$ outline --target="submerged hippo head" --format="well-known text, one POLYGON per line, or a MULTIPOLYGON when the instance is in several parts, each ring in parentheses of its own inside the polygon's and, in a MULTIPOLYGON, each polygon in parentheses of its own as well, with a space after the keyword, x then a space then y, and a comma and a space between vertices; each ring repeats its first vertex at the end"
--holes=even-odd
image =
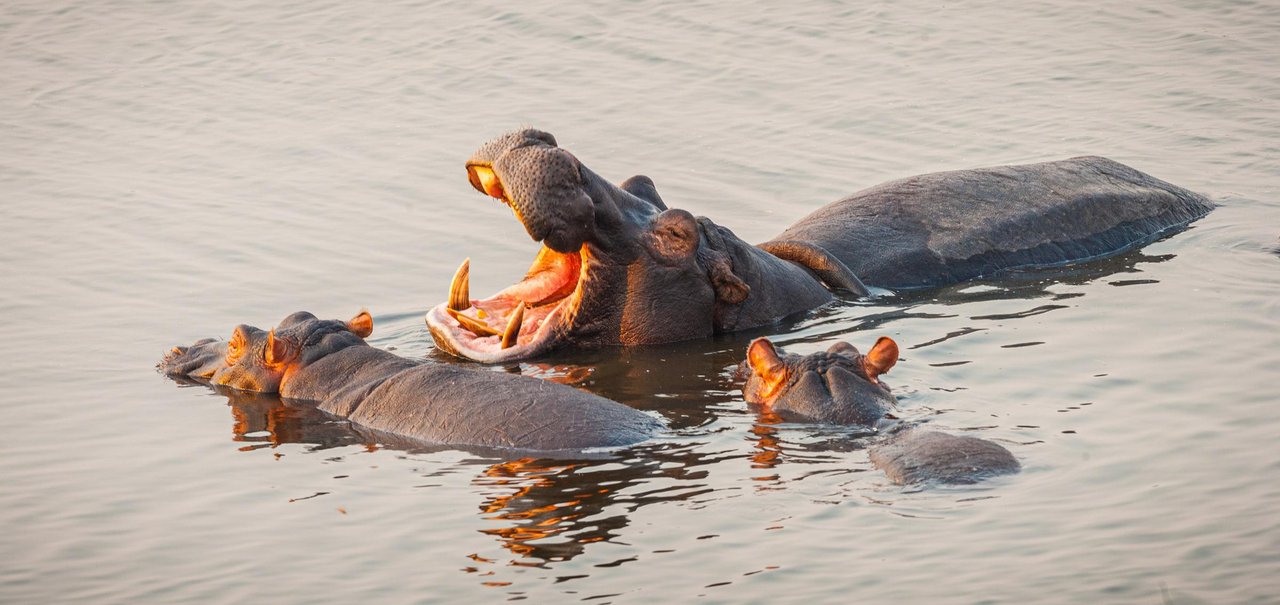
POLYGON ((236 327, 227 341, 203 339, 188 347, 176 347, 167 354, 157 367, 164 373, 173 376, 185 376, 208 380, 211 384, 260 393, 278 393, 283 380, 290 373, 338 350, 361 343, 372 331, 372 319, 367 311, 362 311, 349 321, 321 320, 306 311, 289 314, 274 330, 266 331, 244 324, 236 327))
MULTIPOLYGON (((744 258, 746 246, 729 231, 681 210, 667 209, 649 178, 637 175, 617 187, 605 181, 560 147, 549 133, 528 129, 507 134, 486 144, 465 164, 471 184, 478 190, 508 205, 531 237, 542 245, 524 279, 485 299, 471 299, 469 291, 469 263, 464 263, 453 280, 448 301, 432 309, 425 319, 439 347, 458 356, 489 362, 526 358, 566 344, 585 347, 661 343, 705 337, 727 326, 736 328, 764 323, 781 317, 777 308, 746 312, 741 305, 751 291, 751 259, 744 258)), ((818 284, 818 292, 792 293, 811 308, 830 298, 818 284)))
POLYGON ((749 346, 744 370, 750 373, 742 390, 746 401, 762 406, 788 420, 819 421, 843 424, 873 426, 895 404, 895 398, 878 377, 891 369, 898 359, 897 343, 887 337, 880 337, 865 356, 849 343, 837 342, 826 351, 807 355, 781 354, 766 337, 757 339, 749 346))

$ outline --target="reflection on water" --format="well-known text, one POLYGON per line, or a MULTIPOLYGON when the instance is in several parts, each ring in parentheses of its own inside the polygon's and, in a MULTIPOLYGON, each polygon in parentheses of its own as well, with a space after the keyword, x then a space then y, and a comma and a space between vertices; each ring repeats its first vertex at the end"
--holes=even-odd
POLYGON ((361 444, 370 449, 377 448, 376 442, 352 427, 350 423, 326 414, 309 405, 288 405, 277 396, 224 390, 233 419, 232 432, 234 441, 247 444, 239 448, 242 452, 265 448, 272 448, 289 443, 304 444, 318 450, 361 444))
POLYGON ((0 5, 0 191, 3 408, 0 601, 17 603, 486 602, 501 596, 538 602, 826 602, 837 599, 917 603, 1273 602, 1280 530, 1270 503, 1280 501, 1280 464, 1263 453, 1280 439, 1275 392, 1280 364, 1280 206, 1277 202, 1280 72, 1274 68, 1280 8, 1275 2, 1022 3, 890 3, 402 2, 212 3, 10 0, 0 5), (766 241, 822 204, 884 181, 926 172, 1102 154, 1223 201, 1220 208, 1187 231, 1117 259, 863 301, 841 301, 760 330, 641 351, 570 352, 507 369, 588 389, 666 418, 671 434, 611 458, 549 461, 411 445, 268 399, 223 398, 157 381, 149 369, 162 350, 247 320, 274 320, 300 307, 343 317, 365 304, 378 315, 372 345, 441 363, 421 321, 465 255, 474 257, 473 290, 490 293, 517 281, 537 248, 507 209, 471 189, 461 165, 480 143, 522 124, 541 128, 611 182, 642 172, 654 178, 668 205, 712 218, 750 242, 766 241), (902 359, 889 376, 902 420, 1018 444, 1024 473, 983 487, 913 491, 887 485, 860 448, 875 437, 772 421, 743 403, 732 372, 752 337, 768 335, 798 354, 824 349, 839 338, 865 348, 881 333, 900 342, 902 359))
POLYGON ((490 466, 473 481, 489 495, 479 508, 485 519, 499 522, 499 527, 483 530, 517 558, 511 564, 536 566, 549 562, 567 561, 583 553, 588 545, 615 540, 630 522, 630 515, 642 507, 659 503, 682 502, 715 491, 700 480, 706 478, 706 471, 696 469, 708 461, 688 447, 640 446, 620 453, 616 459, 584 461, 525 458, 501 462, 490 466), (681 482, 669 487, 642 489, 659 478, 681 482))
MULTIPOLYGON (((494 525, 480 531, 492 537, 514 557, 506 564, 542 568, 546 563, 567 561, 583 553, 590 544, 614 540, 628 523, 628 515, 645 506, 667 502, 681 502, 714 491, 702 481, 708 473, 698 467, 725 459, 698 453, 694 444, 647 444, 608 453, 594 453, 579 459, 529 457, 517 451, 436 446, 369 430, 305 404, 287 403, 278 397, 209 386, 226 397, 231 414, 232 442, 245 444, 237 449, 247 452, 289 444, 307 445, 307 452, 359 445, 366 451, 389 449, 419 454, 454 449, 470 451, 489 460, 473 481, 485 497, 478 507, 480 517, 494 525), (639 490, 659 478, 680 482, 670 487, 639 490)), ((574 372, 570 369, 542 369, 561 378, 574 372)), ((183 378, 170 378, 183 386, 208 386, 183 378)), ((495 562, 474 554, 470 556, 478 565, 495 562)), ((478 566, 469 566, 463 570, 487 577, 478 566)), ((323 492, 289 501, 293 502, 328 494, 323 492)))

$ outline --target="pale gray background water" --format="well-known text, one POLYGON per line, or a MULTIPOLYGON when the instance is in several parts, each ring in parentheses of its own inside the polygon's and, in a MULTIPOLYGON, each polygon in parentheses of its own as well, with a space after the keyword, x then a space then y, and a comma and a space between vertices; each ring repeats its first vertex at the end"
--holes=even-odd
POLYGON ((1280 158, 1280 8, 1273 2, 776 3, 510 2, 8 2, 0 6, 0 404, 5 428, 0 447, 0 602, 402 602, 463 601, 716 602, 1263 603, 1280 601, 1280 158), (368 446, 351 428, 258 401, 177 386, 151 370, 166 347, 304 310, 345 318, 367 304, 377 320, 374 345, 434 357, 421 313, 441 300, 458 261, 473 258, 473 291, 484 295, 520 277, 536 248, 506 209, 470 189, 461 162, 486 139, 523 124, 547 129, 596 172, 618 181, 637 172, 653 176, 669 204, 711 217, 750 241, 762 241, 819 205, 884 180, 935 170, 1102 154, 1211 196, 1223 206, 1189 231, 1125 257, 1070 272, 975 284, 868 304, 838 304, 772 330, 784 346, 805 353, 843 337, 863 347, 884 333, 902 344, 903 359, 890 375, 905 417, 1003 442, 1024 461, 1024 473, 971 488, 895 488, 870 467, 860 442, 839 430, 765 423, 741 401, 729 370, 742 354, 747 336, 641 351, 612 351, 523 366, 523 372, 570 382, 666 417, 674 433, 609 461, 504 461, 466 453, 368 446))

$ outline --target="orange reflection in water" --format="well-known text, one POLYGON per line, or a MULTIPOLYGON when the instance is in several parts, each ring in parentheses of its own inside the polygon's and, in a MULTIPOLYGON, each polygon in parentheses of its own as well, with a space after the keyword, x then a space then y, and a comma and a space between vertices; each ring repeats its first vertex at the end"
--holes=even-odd
MULTIPOLYGON (((750 432, 755 442, 753 447, 754 451, 751 457, 752 463, 752 468, 767 469, 773 469, 781 462, 782 450, 781 443, 776 425, 784 422, 779 416, 769 411, 760 411, 758 418, 758 422, 752 426, 750 432)), ((756 480, 773 480, 776 476, 769 477, 757 477, 756 480)))
POLYGON ((510 493, 490 497, 479 506, 490 520, 511 522, 502 527, 480 530, 486 534, 497 537, 505 548, 522 557, 533 557, 546 560, 564 560, 580 554, 584 543, 608 539, 607 528, 597 528, 597 535, 577 535, 558 542, 533 544, 586 528, 575 521, 599 511, 603 504, 592 506, 595 500, 604 500, 610 490, 580 489, 578 484, 582 479, 576 471, 583 463, 564 463, 525 457, 492 465, 476 480, 477 484, 499 487, 515 487, 510 493))
POLYGON ((369 451, 376 451, 380 446, 375 439, 356 430, 348 422, 338 421, 309 406, 290 405, 273 395, 246 393, 227 390, 222 393, 228 397, 228 406, 232 416, 232 441, 247 444, 240 447, 240 451, 251 451, 263 448, 273 448, 283 444, 294 443, 311 444, 320 449, 348 445, 362 445, 369 451))

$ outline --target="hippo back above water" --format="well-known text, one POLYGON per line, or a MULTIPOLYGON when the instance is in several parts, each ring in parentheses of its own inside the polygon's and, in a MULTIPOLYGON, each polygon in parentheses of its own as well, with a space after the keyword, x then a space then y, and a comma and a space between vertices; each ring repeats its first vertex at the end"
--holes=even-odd
POLYGON ((899 423, 891 414, 896 402, 888 386, 878 379, 896 364, 899 352, 896 342, 882 336, 865 355, 849 343, 837 342, 827 350, 806 355, 787 354, 780 351, 765 337, 752 342, 740 370, 745 373, 744 399, 789 421, 827 423, 861 427, 884 433, 885 437, 869 449, 869 460, 896 484, 970 484, 995 476, 1017 473, 1022 466, 1011 452, 995 442, 968 436, 955 436, 899 423))
POLYGON ((382 433, 432 444, 543 451, 565 451, 625 446, 645 440, 662 428, 660 421, 617 402, 560 384, 523 376, 444 364, 424 363, 369 346, 364 340, 373 330, 372 316, 363 311, 350 321, 322 320, 304 311, 287 316, 274 330, 264 331, 245 324, 237 327, 228 341, 203 339, 188 347, 174 347, 157 366, 166 375, 208 380, 211 384, 249 392, 276 393, 286 400, 313 403, 321 410, 382 433))
POLYGON ((1051 267, 1115 254, 1147 244, 1207 214, 1214 206, 1208 198, 1103 157, 1087 156, 1053 162, 934 173, 897 180, 867 189, 816 210, 761 247, 783 249, 789 241, 815 246, 833 255, 869 285, 898 290, 944 285, 1016 268, 1051 267))

